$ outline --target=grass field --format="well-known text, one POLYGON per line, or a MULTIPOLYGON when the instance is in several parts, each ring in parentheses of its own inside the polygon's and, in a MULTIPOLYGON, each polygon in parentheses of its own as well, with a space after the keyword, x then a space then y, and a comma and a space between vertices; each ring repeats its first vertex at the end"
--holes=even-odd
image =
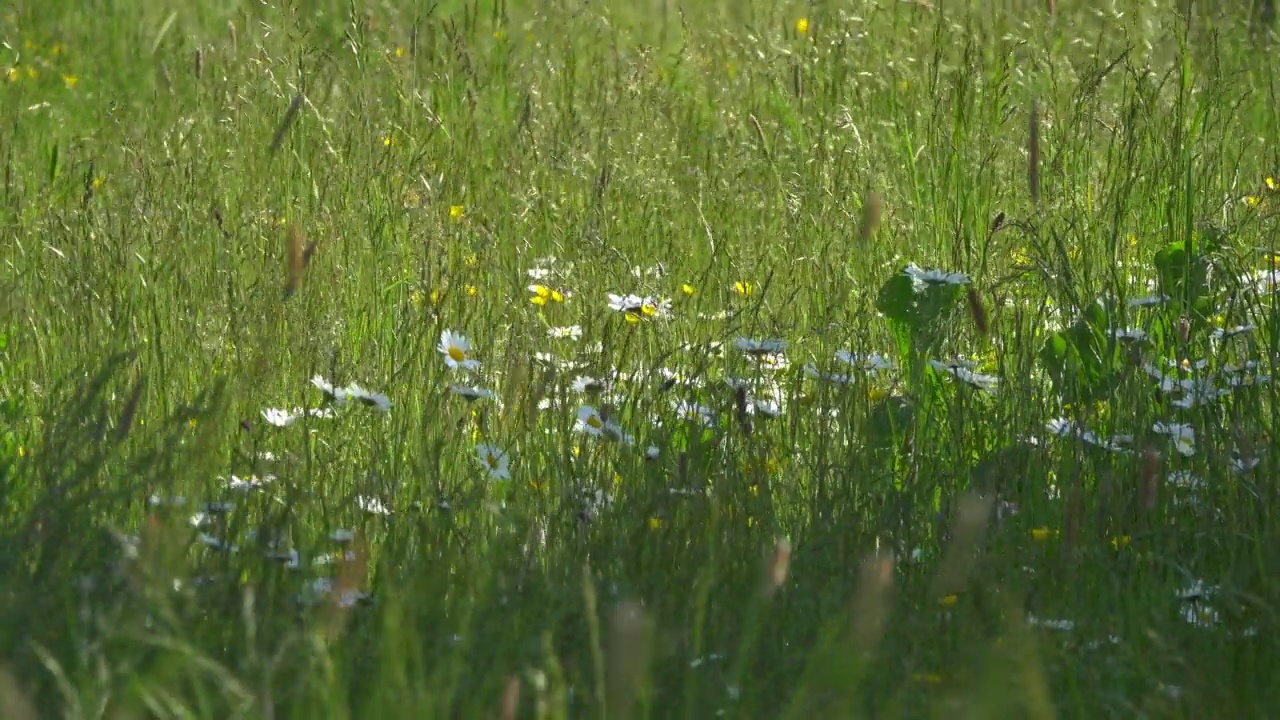
POLYGON ((15 3, 0 20, 0 719, 35 718, 1217 718, 1274 717, 1280 697, 1280 461, 1273 363, 1280 350, 1280 119, 1275 50, 1241 7, 1179 14, 1175 1, 999 1, 482 2, 15 3))

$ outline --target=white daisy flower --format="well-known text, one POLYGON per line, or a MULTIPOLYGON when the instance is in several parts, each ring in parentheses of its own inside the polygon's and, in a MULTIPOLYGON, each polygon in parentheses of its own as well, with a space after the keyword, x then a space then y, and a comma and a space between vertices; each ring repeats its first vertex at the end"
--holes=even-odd
POLYGON ((551 276, 552 272, 551 268, 539 267, 527 269, 527 273, 530 278, 537 281, 545 280, 551 276))
POLYGON ((549 338, 564 339, 571 339, 576 340, 580 339, 583 333, 581 326, 577 325, 572 326, 554 327, 549 328, 547 333, 549 338))
POLYGON ((452 369, 475 370, 480 367, 480 362, 471 357, 472 347, 470 341, 464 336, 449 330, 444 330, 441 334, 438 350, 444 357, 446 364, 452 369))
POLYGON ((1195 454, 1195 432, 1191 426, 1184 424, 1167 424, 1158 422, 1153 425, 1154 432, 1171 437, 1174 442, 1176 451, 1183 456, 1190 456, 1195 454))
POLYGON ((498 480, 509 480, 511 477, 509 463, 510 465, 509 455, 492 445, 483 444, 476 447, 477 456, 481 464, 488 473, 491 479, 498 480))
POLYGON ((497 400, 498 396, 494 391, 484 388, 459 384, 454 384, 450 386, 451 392, 462 397, 468 401, 472 401, 480 399, 497 400))
POLYGON ((1056 418, 1048 422, 1046 426, 1049 431, 1059 437, 1073 436, 1089 444, 1114 452, 1128 452, 1124 445, 1128 441, 1123 435, 1109 439, 1100 438, 1091 431, 1079 426, 1075 422, 1062 418, 1056 418))
POLYGON ((645 449, 645 458, 649 461, 656 461, 660 455, 660 450, 657 446, 651 445, 645 449))
POLYGON ((1038 618, 1032 615, 1028 615, 1027 620, 1028 624, 1034 627, 1039 627, 1054 630, 1066 632, 1073 630, 1074 626, 1074 621, 1063 619, 1044 619, 1038 618))
POLYGON ((534 354, 534 360, 544 365, 562 372, 572 372, 587 368, 587 362, 561 359, 549 353, 538 352, 534 354))
POLYGON ((1236 336, 1252 332, 1256 330, 1256 326, 1252 324, 1235 326, 1228 329, 1217 328, 1211 333, 1210 337, 1215 340, 1220 340, 1229 339, 1236 336))
POLYGON ((845 350, 840 350, 835 353, 836 359, 846 364, 861 370, 870 371, 882 371, 894 369, 894 363, 877 352, 867 356, 857 355, 845 350))
POLYGON ((758 415, 769 418, 775 418, 783 415, 783 410, 780 404, 774 399, 756 397, 750 399, 747 409, 748 413, 754 415, 758 415))
POLYGON ((176 507, 185 505, 187 501, 185 497, 180 496, 176 496, 169 498, 164 498, 157 495, 151 495, 148 501, 151 506, 174 506, 176 507))
POLYGON ((261 478, 253 474, 247 479, 239 477, 233 474, 228 481, 228 489, 238 492, 246 492, 261 489, 272 482, 276 481, 276 476, 272 474, 268 474, 261 478))
POLYGON ((633 276, 639 279, 647 278, 659 279, 665 276, 667 272, 665 265, 660 262, 648 268, 642 268, 638 266, 632 268, 632 272, 633 276))
POLYGON ((316 375, 311 379, 311 383, 316 387, 330 400, 341 406, 346 404, 349 398, 349 394, 345 388, 340 388, 336 387, 322 376, 316 375))
POLYGON ((789 361, 784 354, 778 353, 763 353, 749 356, 755 361, 760 369, 770 371, 782 371, 787 369, 790 365, 789 361))
POLYGON ((1109 331, 1112 337, 1121 342, 1140 342, 1146 339, 1147 334, 1144 330, 1139 328, 1129 329, 1122 329, 1116 328, 1109 331))
POLYGON ((819 371, 817 367, 810 362, 803 367, 803 372, 807 375, 814 378, 840 384, 850 384, 856 381, 852 375, 835 373, 825 374, 819 371))
POLYGON ((356 505, 363 511, 371 514, 387 516, 391 514, 390 508, 378 498, 370 496, 364 496, 362 495, 355 498, 356 505))
POLYGON ((1280 269, 1262 269, 1244 275, 1240 279, 1241 283, 1252 287, 1254 291, 1260 294, 1264 294, 1274 292, 1280 284, 1280 269))
POLYGON ((736 347, 745 354, 755 356, 767 354, 775 354, 784 352, 787 348, 788 343, 784 340, 778 339, 772 339, 758 340, 740 337, 736 339, 736 347))
POLYGON ((615 311, 627 313, 639 313, 645 302, 645 298, 634 294, 620 295, 608 293, 609 302, 608 303, 609 308, 615 311))
POLYGON ((1235 453, 1232 458, 1231 464, 1234 471, 1238 473, 1246 473, 1258 467, 1261 461, 1259 457, 1242 457, 1235 453))
POLYGON ((576 376, 572 384, 572 390, 577 393, 582 394, 597 394, 603 392, 609 388, 605 382, 590 376, 576 376))
POLYGON ((295 408, 289 410, 274 408, 268 408, 261 411, 262 416, 268 424, 278 427, 288 427, 306 415, 317 418, 334 418, 336 413, 330 408, 315 408, 305 411, 301 408, 295 408))
POLYGON ((967 274, 956 272, 950 272, 934 269, 924 270, 912 263, 907 266, 904 272, 909 277, 917 284, 942 284, 961 285, 968 284, 971 280, 967 274))
POLYGON ((386 395, 367 390, 352 382, 345 390, 349 398, 365 405, 373 407, 384 413, 390 411, 391 407, 391 403, 389 399, 386 395))
POLYGON ((713 425, 716 421, 714 412, 705 406, 698 403, 685 400, 675 399, 672 403, 673 410, 677 416, 683 420, 688 421, 697 422, 704 425, 713 425))
POLYGON ((1170 473, 1167 479, 1168 483, 1174 487, 1185 490, 1195 491, 1203 488, 1203 481, 1191 472, 1186 470, 1179 470, 1170 473))
POLYGON ((1196 578, 1191 584, 1184 588, 1177 591, 1176 596, 1180 599, 1186 601, 1191 601, 1205 599, 1215 595, 1218 591, 1218 586, 1207 586, 1200 580, 1196 578))
POLYGON ((1163 295, 1153 295, 1151 296, 1144 296, 1131 299, 1127 302, 1127 306, 1131 308, 1148 307, 1166 303, 1171 299, 1167 296, 1163 295))
POLYGON ((1181 614, 1184 621, 1196 627, 1212 627, 1218 625, 1220 621, 1220 614, 1213 608, 1207 605, 1196 603, 1184 606, 1181 614))
POLYGON ((668 298, 641 296, 633 294, 619 295, 608 293, 609 301, 608 305, 610 309, 640 318, 649 317, 666 317, 670 315, 672 301, 668 298))
POLYGON ((598 437, 602 436, 605 425, 605 421, 596 408, 586 405, 579 407, 574 429, 579 432, 583 432, 598 437))
POLYGON ((946 374, 979 390, 994 394, 998 388, 999 378, 974 372, 967 367, 968 363, 958 362, 943 362, 935 360, 929 360, 930 364, 935 370, 946 374))

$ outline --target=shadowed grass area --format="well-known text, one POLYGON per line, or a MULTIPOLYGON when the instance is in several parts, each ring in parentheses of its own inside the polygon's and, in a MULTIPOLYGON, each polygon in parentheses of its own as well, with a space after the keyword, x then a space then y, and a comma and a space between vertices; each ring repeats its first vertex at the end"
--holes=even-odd
POLYGON ((1178 3, 692 2, 155 4, 17 3, 0 17, 0 718, 479 717, 1267 717, 1277 698, 1276 394, 1280 110, 1271 37, 1243 6, 1179 10, 1178 3))

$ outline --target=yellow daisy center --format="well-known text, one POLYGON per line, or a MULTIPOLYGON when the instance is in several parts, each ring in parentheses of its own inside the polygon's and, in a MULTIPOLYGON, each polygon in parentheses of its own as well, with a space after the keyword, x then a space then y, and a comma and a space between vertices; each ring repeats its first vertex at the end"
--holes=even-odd
POLYGON ((462 362, 466 360, 466 355, 463 350, 455 346, 448 347, 447 353, 450 358, 456 362, 462 362))

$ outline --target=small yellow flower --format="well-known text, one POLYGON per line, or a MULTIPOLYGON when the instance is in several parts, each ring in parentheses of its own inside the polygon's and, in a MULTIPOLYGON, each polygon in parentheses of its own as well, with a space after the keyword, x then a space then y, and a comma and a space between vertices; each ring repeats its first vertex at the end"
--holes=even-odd
POLYGON ((913 681, 920 684, 931 685, 940 685, 943 681, 942 675, 935 673, 916 673, 911 676, 913 681))
POLYGON ((449 215, 451 219, 458 220, 462 218, 465 212, 465 207, 462 205, 452 205, 449 209, 449 215))
POLYGON ((417 306, 421 306, 424 302, 425 298, 424 294, 420 291, 414 290, 410 295, 410 301, 413 305, 417 306))
POLYGON ((92 185, 95 190, 100 190, 104 186, 106 182, 106 178, 102 176, 95 176, 92 181, 92 185))
POLYGON ((78 78, 74 75, 69 74, 63 76, 63 80, 65 85, 67 89, 74 89, 78 83, 78 78))
POLYGON ((641 320, 640 316, 633 314, 629 313, 624 316, 626 322, 630 324, 640 324, 641 320))
POLYGON ((766 460, 765 469, 767 474, 773 476, 781 473, 782 467, 780 462, 774 458, 771 457, 766 460))
POLYGON ((394 138, 392 134, 389 133, 381 137, 381 142, 383 146, 389 148, 393 146, 394 142, 394 138))
POLYGON ((397 58, 403 58, 408 53, 404 47, 396 47, 394 51, 394 56, 397 58))
POLYGON ((188 422, 190 429, 195 430, 198 425, 198 420, 195 418, 191 418, 188 422))
POLYGON ((659 529, 664 526, 664 522, 661 518, 655 517, 650 517, 648 520, 648 525, 651 530, 655 530, 659 529))
POLYGON ((478 266, 478 257, 474 254, 469 254, 464 258, 464 262, 467 267, 473 268, 478 266))
POLYGON ((1270 191, 1275 192, 1280 191, 1280 181, 1277 181, 1275 177, 1269 176, 1265 178, 1265 182, 1266 188, 1270 191))
POLYGON ((548 297, 541 295, 535 295, 530 298, 530 302, 536 305, 541 307, 546 305, 548 301, 548 297))
POLYGON ((686 296, 692 296, 696 293, 696 289, 691 285, 686 283, 681 285, 681 292, 686 296))
POLYGON ((737 294, 741 296, 749 296, 753 291, 753 286, 750 282, 744 281, 739 281, 734 283, 734 289, 737 294))
POLYGON ((26 66, 26 74, 28 79, 35 79, 38 73, 34 66, 26 66))
POLYGON ((1130 536, 1126 535, 1111 537, 1111 543, 1114 549, 1118 550, 1128 546, 1131 540, 1130 536))
POLYGON ((57 57, 61 55, 64 49, 63 43, 55 43, 50 49, 50 53, 52 57, 57 57))
POLYGON ((795 20, 795 29, 798 34, 806 34, 809 29, 809 22, 807 18, 802 17, 795 20))
POLYGON ((473 297, 478 296, 478 288, 473 285, 467 285, 465 289, 468 296, 473 297))
POLYGON ((1258 196, 1251 195, 1246 197, 1245 202, 1248 207, 1253 208, 1258 208, 1262 204, 1263 200, 1262 198, 1258 196))
POLYGON ((891 395, 887 389, 879 387, 870 387, 867 391, 867 395, 869 400, 874 403, 881 402, 891 395))
POLYGON ((17 82, 20 78, 20 73, 17 67, 10 67, 5 72, 5 77, 8 82, 17 82))
POLYGON ((496 29, 493 34, 493 38, 501 43, 507 39, 507 34, 505 30, 501 29, 496 29))
POLYGON ((17 453, 19 458, 24 458, 26 455, 26 450, 24 446, 19 446, 17 449, 17 453))
POLYGON ((1038 528, 1033 528, 1030 532, 1032 539, 1038 542, 1046 541, 1051 535, 1051 530, 1047 527, 1040 527, 1038 528))
POLYGON ((439 305, 442 296, 440 292, 437 288, 430 291, 430 301, 432 305, 439 305))
POLYGON ((955 594, 950 594, 941 598, 940 603, 942 605, 945 607, 951 607, 955 606, 958 602, 958 596, 955 594))

